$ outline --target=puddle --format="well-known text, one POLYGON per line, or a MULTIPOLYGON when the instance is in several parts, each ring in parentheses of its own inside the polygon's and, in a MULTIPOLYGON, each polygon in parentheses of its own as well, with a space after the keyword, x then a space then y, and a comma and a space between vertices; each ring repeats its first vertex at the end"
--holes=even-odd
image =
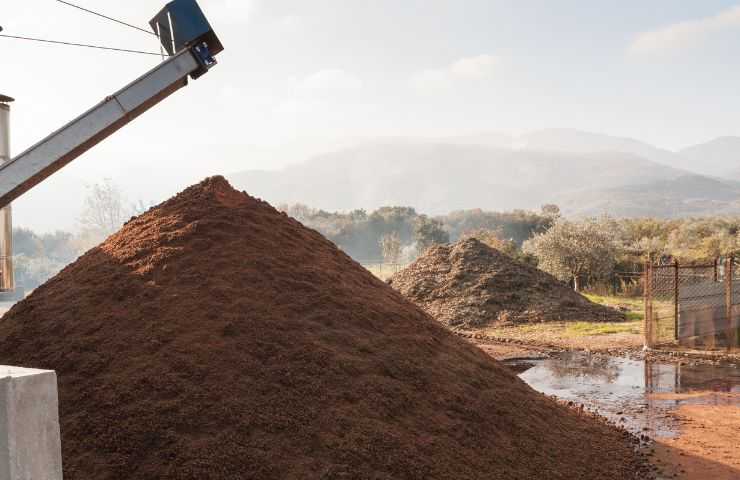
POLYGON ((740 369, 733 366, 689 365, 647 362, 628 358, 573 352, 542 360, 520 360, 505 362, 517 371, 520 377, 537 391, 582 405, 587 409, 598 413, 623 426, 633 433, 647 435, 654 438, 676 436, 680 426, 671 414, 677 407, 687 404, 702 405, 740 405, 740 369))

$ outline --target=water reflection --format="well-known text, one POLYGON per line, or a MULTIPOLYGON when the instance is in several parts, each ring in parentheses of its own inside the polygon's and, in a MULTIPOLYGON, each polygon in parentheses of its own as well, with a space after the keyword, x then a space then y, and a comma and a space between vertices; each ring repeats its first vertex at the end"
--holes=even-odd
POLYGON ((740 369, 731 366, 693 365, 648 362, 622 357, 615 357, 582 353, 567 353, 551 359, 521 362, 517 365, 520 377, 536 390, 584 405, 588 409, 596 411, 636 433, 644 433, 653 436, 672 436, 676 433, 677 425, 670 412, 682 404, 740 405, 740 369))
POLYGON ((734 366, 666 364, 654 363, 646 363, 645 368, 646 382, 649 392, 660 393, 688 393, 701 391, 716 392, 740 393, 740 370, 734 366))

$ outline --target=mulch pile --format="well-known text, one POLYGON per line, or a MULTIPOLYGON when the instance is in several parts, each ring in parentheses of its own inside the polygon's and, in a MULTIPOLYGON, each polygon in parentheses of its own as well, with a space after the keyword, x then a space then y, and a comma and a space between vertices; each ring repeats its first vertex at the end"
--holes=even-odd
POLYGON ((0 322, 0 359, 2 363, 58 370, 65 479, 489 479, 642 479, 642 463, 622 431, 567 408, 532 390, 504 367, 447 330, 317 234, 259 200, 233 190, 223 177, 212 177, 137 217, 18 304, 0 322))
POLYGON ((624 321, 624 313, 592 302, 552 276, 536 268, 513 259, 474 238, 469 238, 452 245, 442 245, 433 247, 409 266, 396 274, 389 281, 390 285, 422 308, 433 317, 448 326, 462 328, 471 328, 491 325, 573 320, 596 321, 624 321))

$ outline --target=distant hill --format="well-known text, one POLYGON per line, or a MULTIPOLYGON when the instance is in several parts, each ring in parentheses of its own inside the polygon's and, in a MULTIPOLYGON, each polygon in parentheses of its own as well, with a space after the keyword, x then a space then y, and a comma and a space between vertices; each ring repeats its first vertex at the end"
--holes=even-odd
POLYGON ((740 179, 740 137, 722 137, 675 152, 659 148, 639 140, 568 129, 545 129, 523 135, 514 141, 524 149, 579 153, 618 152, 630 153, 655 162, 702 175, 740 179))
POLYGON ((720 176, 730 178, 740 179, 740 137, 721 137, 709 142, 684 149, 679 153, 683 161, 682 166, 687 169, 696 170, 709 175, 720 176))
POLYGON ((328 210, 372 209, 386 205, 412 206, 425 213, 440 214, 459 209, 480 208, 492 210, 533 209, 557 199, 569 200, 580 192, 611 191, 678 179, 689 174, 628 153, 608 152, 580 154, 492 148, 476 145, 412 142, 385 142, 368 144, 315 157, 306 162, 277 171, 247 171, 234 174, 229 177, 233 184, 273 203, 301 203, 328 210))
POLYGON ((629 153, 651 161, 664 164, 668 166, 678 167, 681 162, 676 153, 653 146, 647 143, 629 138, 619 137, 570 129, 545 129, 525 134, 518 138, 522 148, 531 150, 555 151, 569 153, 587 153, 614 152, 629 153))
POLYGON ((606 213, 619 217, 639 217, 652 216, 670 218, 690 216, 740 215, 740 182, 725 182, 711 178, 697 175, 686 175, 677 178, 657 181, 649 184, 635 185, 603 189, 592 189, 570 192, 559 197, 554 200, 566 214, 577 216, 592 216, 606 213))
POLYGON ((723 137, 676 152, 665 150, 637 140, 568 129, 545 129, 518 136, 489 132, 431 140, 409 139, 373 140, 361 145, 314 157, 303 163, 278 171, 249 171, 237 173, 230 177, 235 184, 275 203, 303 203, 328 210, 372 209, 386 205, 412 206, 425 213, 440 214, 459 209, 480 208, 492 210, 535 209, 546 203, 558 203, 567 215, 589 215, 607 213, 620 216, 653 216, 670 217, 692 215, 740 214, 740 137, 723 137))
POLYGON ((512 149, 516 144, 517 140, 514 136, 498 132, 479 132, 479 133, 435 139, 437 141, 443 143, 463 145, 473 145, 497 148, 512 149))

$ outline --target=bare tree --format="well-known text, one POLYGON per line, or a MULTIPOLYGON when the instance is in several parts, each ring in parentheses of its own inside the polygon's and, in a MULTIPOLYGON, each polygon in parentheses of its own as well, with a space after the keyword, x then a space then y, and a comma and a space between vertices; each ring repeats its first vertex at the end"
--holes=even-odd
POLYGON ((120 228, 130 214, 129 210, 125 205, 125 201, 124 196, 120 189, 113 183, 111 179, 106 179, 101 183, 96 183, 89 187, 89 191, 84 203, 84 209, 79 221, 86 230, 94 231, 106 236, 111 234, 120 228))
POLYGON ((382 235, 380 242, 381 251, 385 262, 395 264, 399 263, 402 251, 402 247, 400 237, 396 231, 382 235))
POLYGON ((154 205, 153 201, 148 202, 144 202, 142 199, 138 199, 136 202, 130 205, 129 212, 131 216, 137 216, 141 215, 145 213, 154 205))

